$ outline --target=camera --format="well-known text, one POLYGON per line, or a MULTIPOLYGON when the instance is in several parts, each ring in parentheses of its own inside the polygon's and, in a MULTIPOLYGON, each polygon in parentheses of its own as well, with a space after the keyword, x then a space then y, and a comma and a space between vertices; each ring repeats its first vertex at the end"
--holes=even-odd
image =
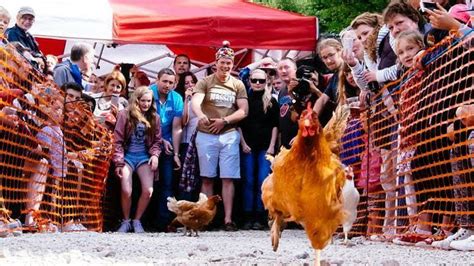
POLYGON ((296 76, 298 83, 298 84, 292 91, 292 93, 295 99, 299 102, 306 102, 306 101, 309 97, 311 93, 310 85, 309 83, 312 76, 313 70, 313 68, 308 66, 299 66, 296 72, 296 76))
POLYGON ((432 11, 436 9, 437 9, 437 7, 436 3, 430 2, 425 2, 421 0, 420 3, 420 10, 422 14, 425 14, 427 9, 432 11))

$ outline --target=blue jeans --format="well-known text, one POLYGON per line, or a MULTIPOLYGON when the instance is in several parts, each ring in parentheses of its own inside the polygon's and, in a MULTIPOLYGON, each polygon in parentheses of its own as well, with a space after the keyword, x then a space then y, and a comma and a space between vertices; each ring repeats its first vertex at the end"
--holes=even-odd
POLYGON ((258 151, 253 151, 249 154, 245 153, 241 153, 242 162, 243 184, 243 204, 244 212, 251 212, 255 210, 256 212, 264 211, 263 203, 261 197, 262 194, 261 189, 262 184, 265 178, 267 177, 271 170, 269 161, 265 159, 266 150, 262 150, 258 151))
POLYGON ((173 174, 173 165, 174 167, 173 155, 166 155, 163 151, 159 158, 159 181, 155 182, 154 187, 154 191, 158 191, 158 200, 157 204, 158 208, 155 223, 159 228, 165 229, 170 222, 171 214, 167 207, 167 198, 173 196, 174 196, 173 189, 174 185, 173 174))

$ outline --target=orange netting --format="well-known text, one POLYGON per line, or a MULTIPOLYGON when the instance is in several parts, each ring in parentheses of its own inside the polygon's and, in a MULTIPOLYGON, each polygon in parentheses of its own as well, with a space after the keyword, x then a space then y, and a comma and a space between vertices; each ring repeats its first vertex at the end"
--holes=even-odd
POLYGON ((10 45, 0 46, 0 220, 11 222, 11 217, 29 225, 32 230, 47 231, 55 231, 59 228, 64 231, 77 230, 86 230, 101 231, 103 223, 102 214, 102 199, 112 151, 112 134, 94 121, 90 108, 84 101, 65 102, 64 94, 53 82, 48 80, 34 68, 10 45))
POLYGON ((371 98, 368 110, 352 117, 343 140, 344 149, 342 153, 343 161, 354 168, 356 186, 362 194, 357 219, 352 230, 353 234, 383 235, 389 238, 409 232, 431 232, 440 237, 455 227, 474 228, 474 111, 474 92, 473 88, 474 68, 474 35, 471 30, 467 35, 446 39, 424 53, 420 63, 422 67, 411 69, 398 81, 386 86, 376 95, 371 98))

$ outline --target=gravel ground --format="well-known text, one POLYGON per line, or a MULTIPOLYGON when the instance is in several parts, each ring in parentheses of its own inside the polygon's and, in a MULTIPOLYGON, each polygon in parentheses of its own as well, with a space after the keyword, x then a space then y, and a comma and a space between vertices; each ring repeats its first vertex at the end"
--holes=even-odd
MULTIPOLYGON (((314 253, 303 231, 299 230, 287 230, 283 232, 278 252, 273 252, 268 231, 249 231, 227 232, 222 231, 202 232, 199 237, 185 237, 178 233, 155 233, 137 234, 99 233, 82 232, 76 233, 44 234, 24 234, 18 237, 0 238, 0 265, 98 265, 124 265, 215 264, 246 265, 251 264, 276 265, 285 264, 298 265, 307 264, 312 265, 314 261, 314 253)), ((365 241, 361 238, 354 238, 349 246, 342 245, 340 240, 336 240, 335 244, 329 245, 322 253, 323 263, 333 265, 449 265, 453 264, 464 265, 474 264, 474 252, 445 251, 423 248, 397 246, 393 244, 365 241)))

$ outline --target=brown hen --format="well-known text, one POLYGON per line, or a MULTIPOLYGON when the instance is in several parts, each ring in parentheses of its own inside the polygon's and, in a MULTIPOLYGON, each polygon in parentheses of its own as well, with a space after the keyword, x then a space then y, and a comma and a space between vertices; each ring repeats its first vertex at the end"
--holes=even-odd
POLYGON ((298 122, 299 128, 298 134, 290 150, 284 149, 274 158, 269 158, 272 162, 274 172, 266 178, 262 186, 262 200, 273 222, 271 229, 271 238, 274 251, 277 250, 281 233, 281 227, 284 222, 293 221, 302 225, 313 247, 316 251, 316 264, 319 265, 320 250, 328 244, 334 232, 343 221, 345 215, 342 209, 342 201, 341 192, 345 182, 345 174, 337 152, 337 142, 345 128, 348 112, 339 108, 324 131, 320 126, 317 114, 308 106, 301 116, 298 122))
POLYGON ((177 201, 174 197, 168 197, 168 201, 167 206, 170 211, 175 213, 178 216, 172 221, 172 225, 178 222, 183 225, 185 229, 183 235, 187 234, 189 229, 189 236, 192 236, 193 232, 198 236, 198 231, 202 230, 202 229, 212 221, 216 213, 217 203, 223 199, 218 195, 214 195, 207 198, 206 194, 200 193, 199 199, 197 202, 193 202, 182 200, 177 201))

